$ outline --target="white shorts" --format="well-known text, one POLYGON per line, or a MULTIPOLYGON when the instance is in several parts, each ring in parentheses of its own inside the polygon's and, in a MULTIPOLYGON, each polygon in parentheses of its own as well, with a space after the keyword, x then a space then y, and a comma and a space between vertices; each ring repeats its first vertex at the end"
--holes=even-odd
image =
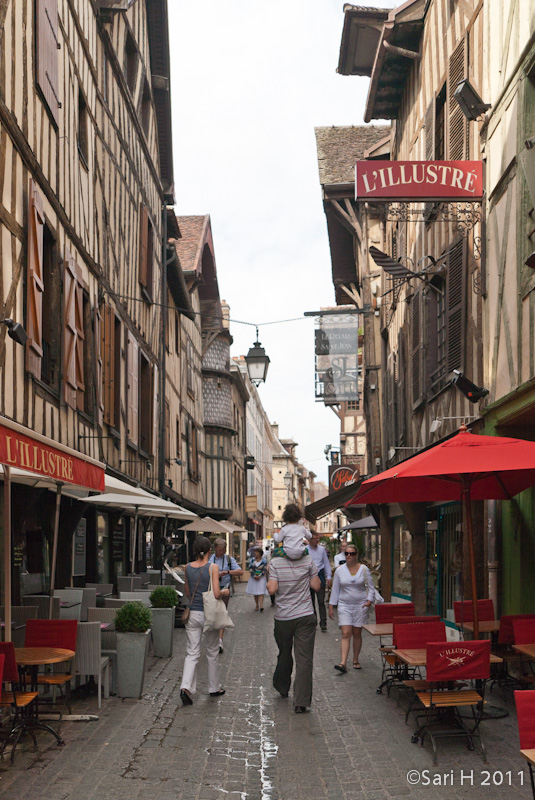
POLYGON ((338 625, 343 626, 361 627, 365 624, 367 624, 369 611, 369 607, 362 607, 364 600, 354 605, 349 605, 339 602, 337 607, 338 625))

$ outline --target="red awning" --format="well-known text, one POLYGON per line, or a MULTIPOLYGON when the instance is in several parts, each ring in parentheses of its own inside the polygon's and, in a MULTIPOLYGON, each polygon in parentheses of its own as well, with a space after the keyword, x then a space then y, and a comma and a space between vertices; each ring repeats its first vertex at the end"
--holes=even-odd
POLYGON ((105 465, 97 460, 73 450, 10 420, 4 419, 0 425, 0 463, 39 474, 56 481, 83 486, 94 491, 105 491, 105 465))

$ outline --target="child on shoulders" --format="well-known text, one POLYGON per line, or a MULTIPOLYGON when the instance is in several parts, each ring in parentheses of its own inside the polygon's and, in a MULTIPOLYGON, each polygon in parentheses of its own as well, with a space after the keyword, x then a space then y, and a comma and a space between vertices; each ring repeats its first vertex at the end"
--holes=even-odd
POLYGON ((283 513, 283 521, 285 524, 278 532, 273 535, 273 539, 279 546, 274 549, 273 556, 285 557, 291 560, 298 560, 309 552, 303 540, 311 540, 311 532, 301 524, 302 515, 301 510, 297 504, 287 504, 283 513))

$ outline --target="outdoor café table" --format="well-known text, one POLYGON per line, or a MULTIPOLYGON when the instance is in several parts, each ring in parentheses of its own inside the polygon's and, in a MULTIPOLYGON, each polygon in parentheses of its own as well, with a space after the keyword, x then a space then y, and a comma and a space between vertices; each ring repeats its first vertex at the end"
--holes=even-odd
POLYGON ((373 636, 393 636, 393 623, 384 623, 380 624, 371 623, 362 626, 365 630, 373 636))
POLYGON ((535 659, 535 644, 524 644, 520 645, 513 645, 514 649, 522 654, 527 656, 532 659, 535 659))
MULTIPOLYGON (((39 666, 49 665, 71 660, 75 655, 74 651, 62 648, 44 647, 25 647, 21 648, 15 648, 15 657, 23 686, 31 691, 38 691, 38 672, 39 666)), ((64 744, 64 742, 58 733, 52 728, 39 720, 36 710, 36 716, 29 721, 29 725, 33 728, 40 728, 49 732, 54 736, 59 744, 64 744)))
MULTIPOLYGON (((500 628, 500 620, 488 620, 479 622, 479 633, 491 633, 492 648, 494 649, 498 643, 497 639, 500 628)), ((462 623, 456 623, 456 626, 465 630, 473 634, 474 630, 474 622, 464 622, 462 623)))

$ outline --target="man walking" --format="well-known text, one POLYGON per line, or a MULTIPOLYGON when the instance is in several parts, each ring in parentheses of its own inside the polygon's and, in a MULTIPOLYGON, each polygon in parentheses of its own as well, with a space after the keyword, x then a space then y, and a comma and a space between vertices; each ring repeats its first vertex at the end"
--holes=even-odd
MULTIPOLYGON (((233 576, 237 577, 243 575, 243 570, 232 556, 228 556, 226 553, 227 544, 225 539, 219 538, 215 540, 215 551, 209 559, 209 563, 214 563, 219 567, 220 589, 228 588, 230 590, 233 576)), ((221 629, 219 641, 219 653, 223 653, 223 637, 225 629, 221 629)), ((230 593, 222 598, 228 608, 230 593)))
POLYGON ((307 711, 312 699, 312 684, 313 656, 316 626, 316 617, 313 609, 310 590, 319 591, 321 585, 316 566, 310 554, 294 561, 281 557, 272 557, 267 588, 270 595, 277 595, 274 634, 279 650, 276 668, 273 677, 273 687, 284 697, 288 697, 290 689, 294 657, 296 666, 294 685, 294 713, 303 713, 307 711))
POLYGON ((331 582, 332 574, 331 567, 326 549, 319 542, 319 535, 316 531, 311 531, 312 537, 309 543, 309 551, 318 571, 318 575, 321 585, 319 591, 310 590, 313 607, 315 611, 317 601, 320 628, 322 632, 326 632, 327 628, 327 618, 325 602, 325 589, 331 587, 331 582))
POLYGON ((339 565, 340 566, 346 563, 346 558, 345 553, 347 546, 347 539, 344 538, 339 540, 339 551, 334 557, 334 565, 335 571, 339 565))

